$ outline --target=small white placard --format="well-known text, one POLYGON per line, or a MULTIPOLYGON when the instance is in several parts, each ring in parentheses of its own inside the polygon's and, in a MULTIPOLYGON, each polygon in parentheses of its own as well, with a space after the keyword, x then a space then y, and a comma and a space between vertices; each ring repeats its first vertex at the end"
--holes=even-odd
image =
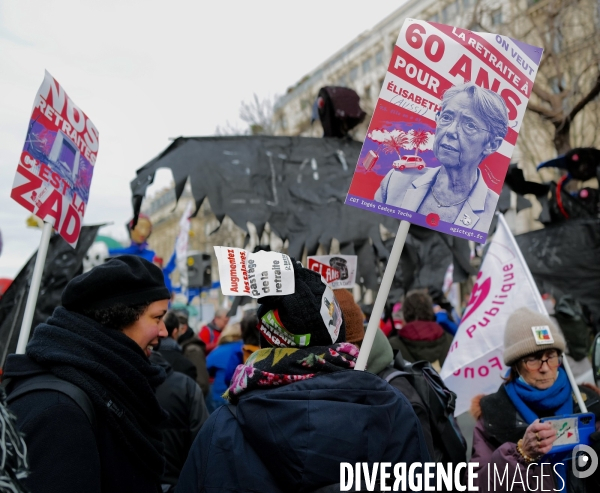
POLYGON ((307 258, 308 268, 319 273, 325 279, 326 283, 334 289, 342 288, 351 289, 355 285, 357 266, 357 255, 323 255, 321 256, 310 256, 307 258))
POLYGON ((267 296, 277 296, 293 294, 295 289, 294 269, 290 257, 282 253, 261 251, 253 253, 238 248, 219 246, 214 247, 218 263, 221 288, 224 295, 237 296, 249 296, 255 298, 261 298, 267 296))

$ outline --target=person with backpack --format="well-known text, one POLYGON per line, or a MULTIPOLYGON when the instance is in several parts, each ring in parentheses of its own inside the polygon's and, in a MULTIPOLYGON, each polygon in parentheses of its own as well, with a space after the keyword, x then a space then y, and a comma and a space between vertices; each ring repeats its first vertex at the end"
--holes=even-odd
POLYGON ((155 397, 155 389, 167 378, 164 369, 149 362, 149 356, 167 334, 163 319, 167 311, 170 296, 159 268, 139 256, 123 255, 112 259, 71 280, 62 293, 62 306, 56 308, 49 319, 36 327, 23 355, 8 355, 3 378, 9 380, 6 386, 9 408, 17 417, 17 426, 25 436, 31 472, 24 483, 31 493, 160 493, 164 463, 164 449, 159 426, 167 417, 155 397))
POLYGON ((167 378, 156 390, 156 396, 159 403, 164 410, 168 412, 168 419, 162 424, 161 429, 165 451, 166 466, 161 481, 164 493, 172 493, 175 489, 180 473, 194 439, 209 415, 201 389, 193 379, 183 373, 174 370, 170 364, 159 351, 153 351, 149 358, 151 362, 162 367, 166 371, 167 378))
POLYGON ((357 346, 346 342, 345 323, 333 292, 316 272, 306 269, 292 259, 296 291, 290 295, 259 298, 258 317, 260 321, 261 349, 253 353, 244 365, 238 365, 227 394, 229 404, 216 410, 204 425, 193 445, 179 480, 177 492, 221 491, 279 493, 339 491, 341 462, 359 462, 422 463, 430 460, 419 423, 410 405, 400 393, 376 375, 353 370, 358 354, 357 346))
MULTIPOLYGON (((453 463, 466 462, 466 442, 453 416, 456 395, 447 389, 433 368, 427 362, 421 361, 412 365, 405 362, 399 352, 395 356, 392 348, 383 331, 377 330, 366 366, 367 371, 378 375, 403 394, 411 405, 421 425, 428 450, 434 462, 453 463)), ((363 314, 349 291, 337 288, 334 292, 342 311, 346 325, 346 334, 352 334, 349 339, 360 348, 364 337, 363 314)))

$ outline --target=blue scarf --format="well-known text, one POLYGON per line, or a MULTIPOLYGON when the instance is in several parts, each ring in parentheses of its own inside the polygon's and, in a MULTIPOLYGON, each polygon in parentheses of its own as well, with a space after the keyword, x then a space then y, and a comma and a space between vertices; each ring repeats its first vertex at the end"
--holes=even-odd
MULTIPOLYGON (((558 370, 558 377, 552 386, 548 389, 540 390, 526 383, 520 379, 506 383, 505 388, 506 392, 518 411, 528 424, 533 423, 538 417, 535 411, 550 411, 555 416, 564 415, 573 413, 572 389, 566 373, 561 366, 558 370)), ((562 492, 566 491, 566 486, 567 468, 564 462, 556 466, 557 473, 565 480, 562 492)))

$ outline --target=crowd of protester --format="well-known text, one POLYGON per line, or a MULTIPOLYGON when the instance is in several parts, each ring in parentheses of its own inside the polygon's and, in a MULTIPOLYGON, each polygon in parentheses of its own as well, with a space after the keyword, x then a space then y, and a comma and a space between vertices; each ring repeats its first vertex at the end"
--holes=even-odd
MULTIPOLYGON (((511 369, 495 394, 475 398, 471 406, 475 424, 472 452, 467 453, 465 441, 451 416, 439 416, 410 374, 410 367, 440 370, 460 321, 460 314, 437 289, 410 291, 392 307, 377 333, 364 372, 354 371, 369 313, 355 302, 352 291, 339 289, 332 293, 342 319, 326 324, 321 306, 330 289, 317 274, 294 262, 295 294, 260 298, 257 307, 246 309, 240 318, 230 320, 227 310, 218 308, 212 320, 201 327, 190 327, 186 308, 169 309, 170 297, 160 268, 140 257, 122 254, 71 280, 63 292, 61 305, 46 322, 36 327, 24 355, 10 355, 6 361, 0 407, 3 424, 0 491, 41 493, 98 492, 323 492, 340 491, 340 464, 454 462, 477 461, 481 479, 495 465, 509 467, 509 475, 538 476, 540 459, 551 450, 557 432, 539 418, 580 412, 562 364, 575 333, 561 330, 559 303, 552 319, 522 308, 508 319, 505 334, 504 364, 511 369), (531 330, 538 326, 549 326, 553 343, 540 349, 531 330), (448 447, 449 438, 440 431, 440 418, 447 418, 459 446, 448 447), (272 338, 273 324, 265 331, 266 320, 274 314, 284 337, 272 338), (292 344, 300 336, 305 345, 292 344)), ((566 480, 562 492, 598 491, 598 472, 584 481, 560 466, 543 480, 546 490, 561 491, 556 473, 566 480)), ((592 386, 581 387, 589 411, 600 417, 600 391, 592 386)), ((478 482, 479 491, 488 491, 484 480, 478 482)))

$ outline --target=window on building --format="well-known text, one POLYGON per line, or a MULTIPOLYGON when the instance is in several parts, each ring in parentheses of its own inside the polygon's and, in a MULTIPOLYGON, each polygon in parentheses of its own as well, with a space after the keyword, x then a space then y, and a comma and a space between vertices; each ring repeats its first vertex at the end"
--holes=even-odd
POLYGON ((380 50, 376 53, 375 58, 375 62, 378 66, 379 65, 383 64, 384 54, 383 50, 380 50))
POLYGON ((365 60, 364 60, 362 64, 362 71, 363 75, 366 74, 367 74, 370 72, 371 64, 371 59, 369 58, 365 60))
POLYGON ((495 10, 494 10, 491 15, 491 21, 492 25, 496 26, 502 24, 502 9, 500 8, 495 10))
POLYGON ((351 81, 356 81, 358 77, 359 69, 356 65, 355 67, 354 67, 350 70, 349 77, 351 81))
POLYGON ((474 4, 474 0, 462 0, 462 5, 465 9, 470 7, 474 4))

